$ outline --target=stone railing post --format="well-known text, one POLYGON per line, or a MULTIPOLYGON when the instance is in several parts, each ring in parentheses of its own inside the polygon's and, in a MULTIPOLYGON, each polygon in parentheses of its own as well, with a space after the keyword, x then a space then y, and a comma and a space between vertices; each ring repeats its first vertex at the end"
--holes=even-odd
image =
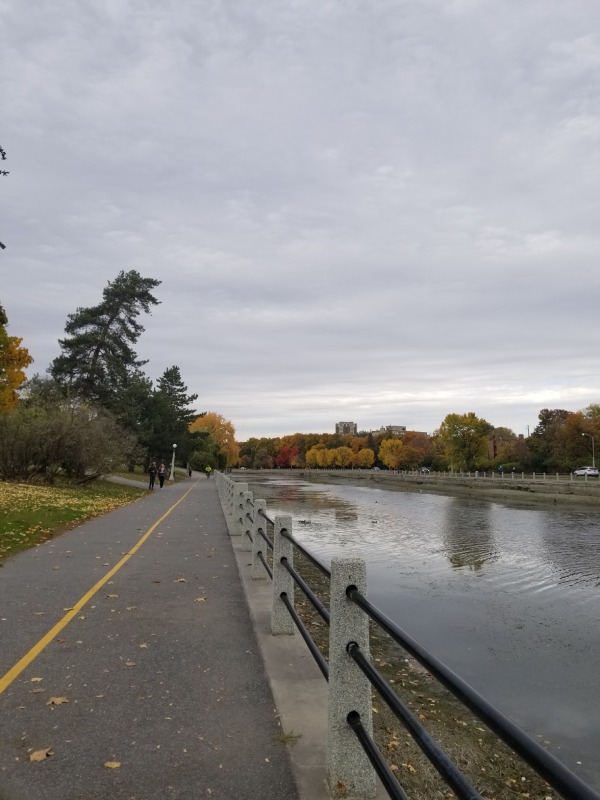
POLYGON ((231 529, 231 535, 243 535, 244 528, 245 504, 245 499, 244 495, 248 490, 248 483, 235 483, 234 492, 234 510, 231 529))
POLYGON ((366 565, 362 559, 336 558, 331 561, 329 672, 329 700, 327 746, 327 778, 332 798, 373 798, 376 794, 376 774, 347 720, 348 714, 354 711, 359 713, 362 724, 372 737, 372 692, 370 683, 347 652, 347 645, 351 642, 356 642, 365 658, 369 658, 369 637, 368 616, 346 596, 347 587, 355 586, 362 594, 366 594, 366 565))
POLYGON ((293 566, 293 544, 282 535, 283 529, 292 533, 292 517, 288 515, 275 516, 274 523, 273 560, 273 595, 271 629, 273 635, 290 635, 295 633, 295 627, 292 619, 287 609, 283 603, 280 595, 285 592, 290 602, 294 603, 294 580, 281 563, 283 557, 287 558, 289 564, 293 566))
POLYGON ((253 493, 249 491, 243 492, 243 501, 242 530, 241 532, 242 536, 241 549, 244 551, 252 551, 252 541, 251 539, 254 520, 253 493))
POLYGON ((268 546, 261 535, 259 531, 266 531, 266 521, 260 512, 266 513, 267 505, 265 499, 254 499, 254 521, 252 531, 252 556, 251 579, 266 579, 267 575, 266 571, 258 556, 259 552, 265 554, 265 561, 268 546))

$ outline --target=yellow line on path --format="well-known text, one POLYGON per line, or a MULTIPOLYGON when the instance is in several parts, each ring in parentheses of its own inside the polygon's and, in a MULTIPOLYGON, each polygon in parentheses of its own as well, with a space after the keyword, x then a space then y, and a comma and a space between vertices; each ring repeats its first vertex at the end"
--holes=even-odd
POLYGON ((12 683, 33 661, 45 648, 67 625, 86 604, 121 568, 137 551, 153 532, 187 496, 197 484, 197 482, 154 523, 124 557, 77 602, 5 675, 0 678, 0 695, 4 692, 12 683))

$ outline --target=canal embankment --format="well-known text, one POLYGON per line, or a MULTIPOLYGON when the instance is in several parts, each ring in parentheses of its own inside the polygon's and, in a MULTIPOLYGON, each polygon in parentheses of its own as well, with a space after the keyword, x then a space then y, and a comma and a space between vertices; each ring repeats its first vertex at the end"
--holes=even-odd
POLYGON ((547 506, 600 508, 600 481, 596 479, 578 479, 565 475, 540 474, 524 476, 510 475, 487 477, 461 473, 437 473, 421 474, 368 470, 332 470, 294 469, 290 470, 236 470, 238 479, 250 480, 254 477, 272 474, 282 477, 287 473, 297 479, 322 483, 373 486, 392 490, 476 498, 522 506, 547 506))

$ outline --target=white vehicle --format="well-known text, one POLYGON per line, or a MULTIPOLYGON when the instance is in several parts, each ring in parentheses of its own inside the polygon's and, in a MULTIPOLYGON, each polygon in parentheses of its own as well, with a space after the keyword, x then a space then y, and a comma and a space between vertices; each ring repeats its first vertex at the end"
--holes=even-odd
POLYGON ((575 470, 573 474, 578 477, 600 477, 600 472, 597 468, 590 466, 584 466, 575 470))

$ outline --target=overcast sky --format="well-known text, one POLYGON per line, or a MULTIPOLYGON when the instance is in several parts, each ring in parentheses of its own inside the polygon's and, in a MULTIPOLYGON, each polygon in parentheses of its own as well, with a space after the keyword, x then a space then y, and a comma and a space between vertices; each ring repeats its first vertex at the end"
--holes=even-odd
POLYGON ((600 401, 598 298, 600 283, 600 3, 596 0, 95 0, 0 0, 0 139, 11 175, 1 179, 0 300, 9 315, 9 334, 21 336, 36 361, 29 373, 43 373, 56 355, 68 313, 99 302, 106 283, 129 268, 163 281, 137 350, 153 380, 176 363, 189 390, 199 394, 198 409, 216 411, 232 421, 239 437, 333 431, 336 421, 353 420, 363 430, 393 423, 432 433, 447 413, 473 411, 493 424, 526 433, 543 407, 577 410, 600 401))

